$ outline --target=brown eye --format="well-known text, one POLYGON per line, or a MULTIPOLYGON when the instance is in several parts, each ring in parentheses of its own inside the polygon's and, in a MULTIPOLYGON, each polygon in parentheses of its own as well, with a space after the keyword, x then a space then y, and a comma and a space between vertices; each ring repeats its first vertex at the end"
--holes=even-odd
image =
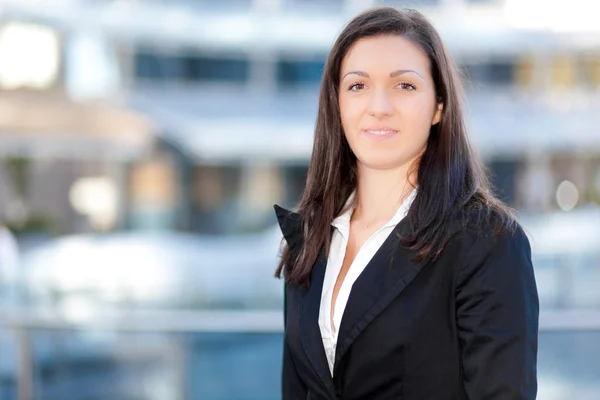
POLYGON ((348 89, 348 90, 353 91, 358 91, 364 89, 364 83, 360 82, 359 82, 352 84, 348 89))
POLYGON ((398 85, 404 90, 411 91, 415 91, 416 89, 416 87, 412 84, 407 82, 403 82, 398 85))

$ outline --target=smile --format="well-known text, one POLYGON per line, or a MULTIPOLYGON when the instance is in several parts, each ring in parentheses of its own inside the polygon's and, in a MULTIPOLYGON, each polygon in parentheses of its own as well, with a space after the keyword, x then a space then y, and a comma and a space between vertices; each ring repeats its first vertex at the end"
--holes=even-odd
POLYGON ((387 138, 393 136, 399 132, 398 130, 390 129, 385 128, 387 129, 367 129, 363 130, 363 133, 373 138, 380 138, 382 139, 387 138))
POLYGON ((375 135, 384 135, 396 133, 398 131, 392 130, 366 130, 367 133, 375 135))

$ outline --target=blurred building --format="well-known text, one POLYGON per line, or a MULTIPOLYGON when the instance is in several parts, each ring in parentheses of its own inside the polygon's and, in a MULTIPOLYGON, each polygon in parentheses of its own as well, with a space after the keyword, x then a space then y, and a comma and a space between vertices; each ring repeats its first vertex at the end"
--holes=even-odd
POLYGON ((32 230, 47 230, 57 233, 62 233, 110 230, 125 221, 124 205, 127 201, 129 166, 151 154, 155 137, 153 122, 124 103, 121 92, 119 65, 110 55, 110 49, 97 40, 77 31, 70 31, 64 24, 43 22, 23 9, 6 4, 0 10, 0 162, 0 219, 15 229, 32 230))
MULTIPOLYGON (((272 203, 294 206, 303 189, 311 149, 319 85, 326 54, 344 23, 361 10, 373 4, 418 8, 432 19, 457 62, 466 83, 468 125, 474 142, 491 171, 499 196, 520 210, 531 213, 561 209, 566 210, 600 204, 600 122, 600 29, 593 19, 580 15, 575 5, 566 11, 556 3, 522 2, 515 0, 423 0, 401 1, 327 0, 118 1, 69 1, 50 9, 40 8, 34 0, 5 1, 0 39, 0 84, 13 96, 5 82, 2 55, 10 45, 2 46, 14 24, 52 33, 60 51, 48 59, 58 65, 55 87, 71 101, 85 102, 102 97, 150 120, 157 143, 150 152, 144 144, 116 162, 105 156, 86 157, 86 171, 78 170, 55 192, 66 193, 78 178, 110 175, 117 184, 122 212, 112 227, 137 229, 160 228, 189 230, 206 233, 228 233, 259 230, 272 223, 272 203), (127 163, 127 169, 114 168, 127 163)), ((44 179, 50 169, 46 161, 38 161, 29 169, 41 171, 37 179, 44 179)), ((126 148, 122 134, 116 134, 114 155, 126 148)), ((72 168, 59 161, 52 168, 72 168)), ((105 127, 107 137, 118 128, 105 127)), ((76 232, 82 228, 73 223, 69 228, 76 232)), ((96 142, 84 140, 94 149, 96 142)))
POLYGON ((257 231, 274 224, 272 203, 293 207, 303 190, 311 151, 319 86, 326 55, 337 33, 352 16, 372 4, 417 8, 433 19, 466 81, 467 121, 473 141, 490 169, 500 196, 531 218, 521 219, 531 235, 541 304, 545 312, 540 343, 540 397, 547 399, 598 399, 598 316, 579 312, 598 308, 598 228, 600 187, 600 31, 593 2, 586 0, 563 2, 543 0, 219 0, 0 0, 0 219, 23 229, 75 233, 24 251, 19 278, 26 281, 26 312, 0 313, 0 399, 31 392, 33 398, 279 399, 279 380, 281 353, 281 282, 271 278, 280 236, 277 226, 259 233, 226 238, 215 235, 257 231), (81 235, 88 231, 180 230, 207 235, 172 232, 126 232, 107 235, 81 235))

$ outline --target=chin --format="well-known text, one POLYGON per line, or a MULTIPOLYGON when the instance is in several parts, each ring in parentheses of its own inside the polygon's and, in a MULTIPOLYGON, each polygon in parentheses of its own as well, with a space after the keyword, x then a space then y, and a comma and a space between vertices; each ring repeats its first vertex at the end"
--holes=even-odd
POLYGON ((359 162, 365 167, 370 169, 379 170, 388 170, 395 169, 399 168, 403 166, 408 162, 410 162, 411 158, 396 157, 384 156, 380 154, 378 155, 370 155, 367 157, 363 157, 359 158, 359 162))

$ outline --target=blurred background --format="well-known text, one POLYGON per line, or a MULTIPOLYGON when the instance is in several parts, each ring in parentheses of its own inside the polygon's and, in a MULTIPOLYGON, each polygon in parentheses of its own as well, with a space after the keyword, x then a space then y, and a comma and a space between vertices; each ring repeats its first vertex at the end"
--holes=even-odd
POLYGON ((489 169, 498 195, 517 210, 522 224, 530 235, 541 304, 538 399, 545 400, 600 400, 600 23, 600 3, 590 0, 417 0, 405 1, 327 0, 0 0, 0 399, 278 400, 282 345, 282 282, 273 278, 281 238, 271 205, 295 207, 304 187, 311 148, 320 79, 326 55, 336 36, 351 17, 373 4, 418 8, 434 21, 461 71, 466 87, 468 125, 473 141, 489 169))

